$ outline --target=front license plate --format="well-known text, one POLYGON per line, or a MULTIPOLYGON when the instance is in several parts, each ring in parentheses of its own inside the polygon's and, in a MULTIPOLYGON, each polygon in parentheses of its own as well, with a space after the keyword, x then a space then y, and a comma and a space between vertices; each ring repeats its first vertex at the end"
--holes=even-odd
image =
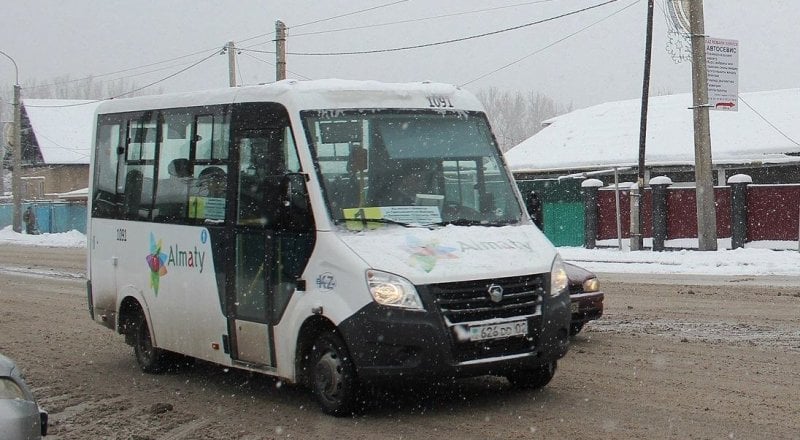
POLYGON ((527 320, 516 321, 503 323, 475 326, 470 327, 470 340, 475 341, 513 337, 514 336, 527 335, 528 331, 528 325, 527 320))
POLYGON ((576 313, 579 312, 579 303, 577 302, 572 302, 570 308, 571 306, 571 311, 572 313, 576 313))

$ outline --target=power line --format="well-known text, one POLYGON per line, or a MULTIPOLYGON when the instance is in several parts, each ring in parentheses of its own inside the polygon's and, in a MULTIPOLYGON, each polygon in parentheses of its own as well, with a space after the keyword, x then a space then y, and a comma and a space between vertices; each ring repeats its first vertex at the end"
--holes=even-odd
MULTIPOLYGON (((580 10, 532 23, 473 36, 440 42, 408 47, 373 51, 355 52, 342 54, 351 54, 385 52, 426 47, 462 41, 514 30, 525 27, 564 17, 615 2, 617 0, 609 0, 607 2, 580 10)), ((33 89, 54 86, 133 71, 178 60, 206 52, 211 49, 195 52, 189 54, 131 68, 123 69, 112 72, 84 77, 78 79, 39 85, 33 89)), ((400 0, 389 3, 304 23, 291 27, 296 28, 357 14, 402 3, 409 0, 400 0)), ((418 21, 472 13, 482 12, 531 4, 548 2, 553 0, 537 0, 517 4, 485 9, 418 19, 418 21)), ((159 83, 171 78, 193 67, 211 57, 211 55, 173 74, 137 89, 112 97, 107 99, 112 99, 130 94, 159 83)), ((147 74, 168 69, 165 67, 105 81, 105 82, 147 74)), ((266 35, 275 34, 273 32, 239 40, 242 42, 262 37, 266 35)), ((275 52, 253 50, 249 49, 254 52, 269 53, 275 52)), ((289 53, 293 55, 315 55, 309 54, 289 53)), ((296 76, 305 77, 305 76, 293 72, 296 76)), ((339 55, 333 53, 317 55, 339 55)), ((398 23, 408 22, 409 20, 397 22, 398 23)), ((252 58, 263 61, 251 55, 252 58)), ((387 25, 392 23, 381 24, 387 25)))
POLYGON ((386 7, 391 6, 408 1, 409 0, 400 0, 381 5, 352 12, 313 21, 304 23, 297 25, 293 26, 293 28, 296 28, 318 23, 335 19, 358 14, 386 7))
MULTIPOLYGON (((67 84, 80 81, 123 73, 150 67, 178 60, 205 53, 213 49, 206 49, 206 50, 195 52, 177 57, 140 66, 120 70, 96 75, 92 75, 76 79, 38 85, 28 88, 32 89, 36 89, 67 84)), ((138 74, 122 77, 125 78, 154 72, 166 69, 173 66, 169 66, 167 67, 158 69, 138 74)))
MULTIPOLYGON (((172 58, 143 65, 119 70, 111 72, 83 77, 75 79, 38 85, 29 88, 32 89, 38 89, 72 83, 94 78, 104 77, 137 70, 186 58, 200 54, 206 53, 211 50, 218 50, 209 48, 172 58)), ((374 10, 404 2, 409 0, 400 0, 389 3, 351 12, 317 20, 301 24, 293 27, 300 27, 330 20, 369 11, 374 10)), ((238 41, 242 42, 248 41, 268 35, 273 35, 275 31, 240 40, 238 41)), ((162 69, 158 69, 153 71, 132 75, 130 76, 136 76, 154 72, 162 69)))
POLYGON ((523 3, 476 10, 426 17, 374 24, 327 30, 295 34, 291 34, 293 38, 296 37, 355 30, 387 26, 391 25, 411 23, 451 17, 479 13, 488 12, 497 10, 542 3, 551 2, 557 0, 536 0, 523 3))
POLYGON ((206 61, 212 57, 218 55, 221 49, 219 48, 214 50, 214 52, 194 63, 168 76, 141 87, 109 98, 107 99, 113 99, 128 95, 144 89, 167 80, 180 74, 206 61))
MULTIPOLYGON (((558 0, 536 0, 517 4, 460 12, 419 18, 372 24, 342 28, 302 33, 292 34, 292 38, 304 36, 324 34, 357 30, 388 26, 400 24, 412 23, 433 20, 443 18, 487 12, 498 10, 556 1, 558 0)), ((249 48, 276 41, 274 39, 264 42, 260 42, 242 47, 249 48)), ((242 42, 269 35, 274 35, 274 31, 270 33, 264 34, 244 40, 238 40, 242 42)), ((288 29, 293 29, 299 26, 294 26, 288 29)), ((270 51, 263 52, 264 53, 275 53, 270 51)))
MULTIPOLYGON (((313 53, 305 52, 287 52, 287 54, 298 56, 329 56, 356 55, 391 52, 429 47, 447 44, 475 39, 507 32, 555 20, 597 8, 618 1, 616 0, 607 0, 605 2, 577 10, 548 18, 527 23, 520 25, 480 34, 436 42, 395 48, 359 51, 343 52, 313 53)), ((256 53, 261 51, 250 49, 256 53)))
MULTIPOLYGON (((243 79, 242 70, 240 66, 239 60, 239 56, 235 57, 236 73, 238 74, 239 78, 239 84, 243 84, 243 79)), ((242 53, 239 51, 237 51, 237 55, 238 54, 242 53)), ((233 50, 236 48, 234 47, 231 49, 233 50)))
POLYGON ((738 95, 739 100, 740 100, 757 115, 772 128, 777 132, 794 144, 800 147, 800 144, 781 130, 760 113, 752 106, 740 95, 738 95))
MULTIPOLYGON (((249 57, 253 59, 269 65, 275 67, 275 63, 270 62, 262 59, 250 54, 243 52, 241 54, 249 57)), ((309 80, 313 79, 293 71, 287 69, 287 72, 292 73, 294 76, 299 77, 303 79, 309 80)))
POLYGON ((212 57, 220 53, 220 49, 216 49, 211 54, 184 68, 165 77, 141 87, 107 98, 87 101, 82 103, 58 105, 32 105, 27 107, 50 108, 71 107, 91 104, 106 100, 116 99, 139 91, 165 81, 182 73, 206 61, 212 57))
POLYGON ((84 102, 68 104, 58 105, 36 105, 22 104, 27 108, 56 108, 73 107, 92 104, 102 101, 106 99, 112 99, 110 98, 103 99, 88 100, 84 102))
POLYGON ((642 0, 635 0, 635 1, 605 17, 588 25, 549 44, 539 49, 505 65, 473 79, 460 85, 462 87, 470 84, 498 72, 518 63, 524 60, 568 39, 602 22, 616 15, 640 2, 642 0))
MULTIPOLYGON (((291 28, 297 28, 309 25, 344 17, 358 14, 390 6, 408 1, 409 0, 399 0, 393 2, 376 6, 330 17, 320 19, 293 26, 291 28)), ((241 43, 270 35, 275 35, 274 31, 270 32, 239 40, 237 40, 241 43)), ((256 45, 267 43, 263 42, 261 43, 257 43, 256 45)))
MULTIPOLYGON (((72 147, 67 147, 62 145, 49 137, 42 134, 38 132, 34 132, 34 136, 38 139, 40 137, 50 142, 59 148, 85 158, 90 156, 82 150, 78 148, 72 147)), ((41 149, 41 145, 39 148, 41 149)))
MULTIPOLYGON (((190 64, 192 62, 185 62, 146 71, 124 76, 99 81, 99 83, 107 83, 149 74, 163 71, 190 64)), ((78 79, 52 83, 50 84, 41 85, 30 87, 26 87, 26 89, 39 89, 45 87, 56 87, 67 84, 87 80, 92 80, 97 77, 90 76, 78 79)), ((131 71, 136 69, 127 69, 131 71)))

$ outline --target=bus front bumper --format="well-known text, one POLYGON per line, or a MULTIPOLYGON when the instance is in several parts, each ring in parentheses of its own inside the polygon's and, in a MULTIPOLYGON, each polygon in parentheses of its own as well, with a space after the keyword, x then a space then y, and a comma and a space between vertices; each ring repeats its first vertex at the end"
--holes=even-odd
POLYGON ((350 318, 339 324, 361 380, 365 382, 386 382, 401 377, 424 379, 439 377, 463 377, 485 375, 501 375, 520 369, 534 368, 561 358, 567 353, 569 342, 570 307, 568 295, 564 294, 556 298, 551 298, 543 305, 541 315, 527 317, 529 333, 520 336, 474 341, 460 337, 436 313, 389 308, 372 303, 366 306, 350 318))

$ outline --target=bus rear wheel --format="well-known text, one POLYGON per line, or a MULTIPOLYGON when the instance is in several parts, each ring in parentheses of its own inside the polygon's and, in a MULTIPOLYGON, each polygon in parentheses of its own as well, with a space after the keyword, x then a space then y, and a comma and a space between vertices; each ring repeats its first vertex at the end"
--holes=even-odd
POLYGON ((166 353, 162 350, 153 346, 152 340, 147 321, 143 313, 140 312, 137 318, 133 329, 134 335, 134 353, 138 364, 143 372, 150 373, 160 373, 165 369, 166 359, 166 353))
POLYGON ((357 400, 358 384, 354 365, 341 338, 333 332, 327 332, 318 337, 313 346, 312 351, 310 370, 311 374, 311 386, 316 399, 325 413, 336 416, 342 416, 352 414, 357 400))

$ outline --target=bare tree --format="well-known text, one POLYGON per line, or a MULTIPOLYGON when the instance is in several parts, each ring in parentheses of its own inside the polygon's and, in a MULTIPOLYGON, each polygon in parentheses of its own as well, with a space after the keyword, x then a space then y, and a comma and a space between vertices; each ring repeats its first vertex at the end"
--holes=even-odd
POLYGON ((500 147, 504 152, 518 144, 541 130, 543 121, 558 115, 571 111, 571 105, 560 104, 540 92, 530 92, 526 93, 518 92, 501 91, 495 87, 479 91, 477 96, 484 106, 500 147))
MULTIPOLYGON (((91 76, 72 80, 69 75, 63 75, 42 83, 35 79, 28 80, 21 85, 23 98, 38 99, 105 99, 122 96, 128 97, 162 93, 162 88, 149 88, 141 90, 139 85, 132 81, 128 81, 124 78, 108 80, 101 80, 91 76)), ((13 95, 13 88, 9 86, 0 89, 0 98, 5 103, 10 103, 13 95)), ((2 115, 4 110, 0 110, 0 118, 2 115)))

